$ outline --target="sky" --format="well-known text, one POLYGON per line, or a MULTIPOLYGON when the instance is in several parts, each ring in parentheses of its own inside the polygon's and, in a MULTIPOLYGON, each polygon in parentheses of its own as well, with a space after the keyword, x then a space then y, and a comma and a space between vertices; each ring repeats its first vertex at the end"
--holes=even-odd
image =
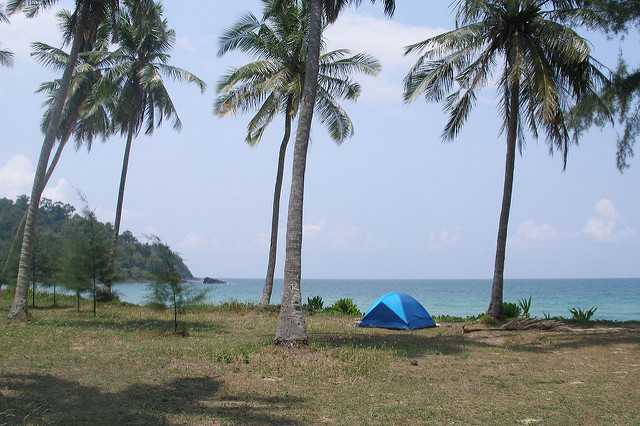
MULTIPOLYGON (((349 10, 326 33, 328 49, 345 48, 374 55, 383 63, 383 72, 376 78, 362 78, 363 94, 357 103, 344 105, 355 124, 355 136, 338 147, 318 121, 314 126, 308 160, 304 218, 303 273, 304 278, 488 278, 492 276, 505 161, 505 145, 497 115, 497 100, 492 87, 482 92, 466 126, 455 142, 442 143, 440 137, 446 118, 440 106, 420 100, 407 106, 401 100, 402 78, 416 57, 403 57, 401 48, 453 27, 449 2, 400 1, 394 19, 385 18, 380 9, 367 5, 349 10)), ((212 115, 216 81, 230 68, 248 60, 239 53, 217 58, 217 41, 222 31, 246 12, 260 13, 260 1, 164 0, 166 16, 178 35, 171 62, 195 73, 209 84, 203 96, 195 87, 170 83, 169 88, 185 128, 178 134, 167 125, 150 137, 140 136, 133 145, 126 191, 122 229, 128 229, 138 236, 158 235, 176 249, 197 276, 261 278, 266 270, 274 180, 284 120, 277 120, 257 148, 243 143, 248 116, 219 118, 212 115)), ((570 153, 567 171, 563 172, 561 156, 550 156, 545 141, 528 138, 523 155, 516 158, 516 173, 505 276, 513 278, 640 277, 640 159, 633 160, 631 169, 622 174, 615 167, 615 142, 620 128, 592 129, 570 153)), ((58 29, 53 11, 31 20, 15 15, 10 25, 0 25, 0 46, 16 51, 14 68, 0 68, 1 127, 4 135, 0 144, 0 198, 29 193, 42 140, 39 128, 43 97, 33 93, 40 83, 55 76, 30 57, 30 43, 37 40, 60 46, 58 29)), ((113 221, 124 145, 124 140, 116 136, 104 143, 96 143, 90 152, 68 147, 44 196, 82 207, 77 191, 83 192, 101 220, 113 221)), ((639 58, 638 36, 631 34, 622 41, 580 30, 591 41, 594 57, 613 67, 622 48, 627 58, 639 58)), ((292 150, 290 148, 285 175, 277 276, 283 276, 284 242, 292 150)))

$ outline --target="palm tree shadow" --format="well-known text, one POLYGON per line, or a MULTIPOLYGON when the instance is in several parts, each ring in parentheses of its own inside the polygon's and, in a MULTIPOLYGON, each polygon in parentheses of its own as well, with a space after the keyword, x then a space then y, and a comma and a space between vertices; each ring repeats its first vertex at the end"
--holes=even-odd
POLYGON ((441 334, 427 334, 418 332, 386 331, 380 332, 370 331, 345 334, 327 333, 313 333, 311 339, 314 345, 332 348, 359 348, 389 350, 402 357, 413 358, 428 355, 462 355, 470 348, 483 348, 500 347, 517 352, 546 353, 556 351, 610 346, 624 344, 640 344, 640 326, 619 327, 611 332, 600 330, 570 333, 523 331, 504 331, 487 335, 441 334))
MULTIPOLYGON (((101 330, 108 329, 113 331, 128 332, 136 332, 147 331, 163 333, 173 332, 174 325, 172 320, 164 320, 147 318, 143 319, 129 320, 123 320, 87 317, 88 318, 58 319, 53 319, 35 322, 34 324, 39 324, 45 327, 66 327, 82 329, 92 329, 101 330)), ((218 334, 224 334, 229 333, 222 324, 214 322, 194 321, 179 321, 178 325, 178 329, 196 332, 206 332, 218 334)))
POLYGON ((549 339, 542 335, 539 341, 535 343, 521 344, 518 343, 509 345, 509 349, 517 352, 546 353, 558 351, 571 350, 586 349, 594 347, 603 348, 614 346, 629 344, 640 345, 640 330, 636 329, 625 329, 615 332, 606 333, 602 332, 586 332, 580 333, 562 334, 549 339))
POLYGON ((157 425, 170 423, 173 416, 179 416, 182 422, 195 417, 202 421, 218 421, 257 425, 280 424, 299 424, 299 422, 281 415, 281 411, 303 403, 303 399, 292 397, 283 398, 268 397, 252 394, 231 395, 226 393, 222 382, 216 378, 207 377, 178 379, 166 384, 136 384, 116 393, 105 392, 97 388, 49 375, 28 374, 24 375, 0 375, 0 386, 3 396, 0 400, 0 424, 73 424, 108 425, 117 424, 140 425, 157 425))
POLYGON ((408 358, 413 358, 428 355, 459 355, 465 353, 468 345, 478 345, 473 341, 468 341, 461 335, 428 335, 410 332, 387 332, 383 334, 375 333, 333 334, 320 333, 312 335, 312 341, 317 345, 322 347, 345 348, 357 348, 391 350, 397 355, 408 358))

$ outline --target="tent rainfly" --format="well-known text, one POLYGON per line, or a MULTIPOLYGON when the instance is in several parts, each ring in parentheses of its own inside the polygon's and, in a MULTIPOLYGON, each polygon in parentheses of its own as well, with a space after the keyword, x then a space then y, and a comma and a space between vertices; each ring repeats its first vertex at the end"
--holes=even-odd
POLYGON ((385 295, 376 301, 366 313, 358 326, 362 327, 408 330, 436 327, 437 325, 424 307, 414 298, 406 294, 393 292, 385 295))

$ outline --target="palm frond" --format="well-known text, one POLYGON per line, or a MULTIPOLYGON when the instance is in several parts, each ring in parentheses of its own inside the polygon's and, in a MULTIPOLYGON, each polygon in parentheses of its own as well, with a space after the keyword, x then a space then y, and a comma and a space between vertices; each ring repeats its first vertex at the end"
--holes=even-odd
POLYGON ((240 50, 246 52, 252 52, 256 47, 256 38, 253 32, 260 27, 261 23, 253 14, 247 14, 231 27, 225 31, 219 40, 219 45, 218 56, 223 56, 227 53, 234 50, 240 50))
POLYGON ((206 83, 202 80, 192 73, 184 69, 177 67, 161 63, 158 67, 162 73, 171 78, 175 81, 184 82, 194 84, 199 88, 202 93, 204 93, 206 89, 206 83))
POLYGON ((340 143, 353 136, 354 132, 353 124, 347 113, 340 106, 334 97, 319 86, 318 89, 318 95, 316 98, 316 108, 320 116, 320 120, 327 128, 332 139, 337 142, 340 143))
POLYGON ((478 91, 488 84, 499 60, 505 63, 497 86, 501 94, 498 105, 504 131, 510 121, 515 120, 518 141, 521 151, 525 144, 525 129, 536 138, 543 130, 551 153, 561 151, 566 162, 570 141, 577 142, 577 138, 569 138, 567 110, 582 97, 591 96, 607 83, 606 70, 591 57, 589 44, 572 28, 566 25, 565 18, 576 15, 577 2, 573 0, 533 0, 527 1, 455 0, 457 28, 407 47, 405 53, 418 53, 420 56, 405 78, 405 99, 408 103, 421 95, 428 101, 440 102, 445 99, 444 108, 450 116, 443 132, 443 139, 448 140, 455 138, 466 121, 475 102, 478 91), (515 90, 519 107, 512 111, 510 99, 515 90))

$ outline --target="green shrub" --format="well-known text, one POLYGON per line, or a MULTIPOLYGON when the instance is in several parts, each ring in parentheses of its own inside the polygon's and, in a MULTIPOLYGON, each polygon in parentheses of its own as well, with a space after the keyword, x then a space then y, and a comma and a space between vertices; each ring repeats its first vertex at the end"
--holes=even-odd
POLYGON ((479 320, 482 324, 484 324, 488 326, 494 326, 498 325, 498 321, 493 318, 485 313, 480 315, 479 320))
POLYGON ((109 292, 107 288, 103 287, 97 287, 96 292, 96 301, 104 303, 105 302, 116 302, 120 301, 119 297, 116 291, 109 292))
POLYGON ((324 302, 321 296, 315 296, 315 297, 307 299, 307 303, 305 306, 306 310, 310 313, 313 313, 318 312, 323 310, 324 306, 324 302))
POLYGON ((598 308, 594 306, 586 311, 576 307, 569 310, 572 316, 571 320, 580 323, 587 323, 591 321, 594 315, 598 308))
POLYGON ((506 302, 502 304, 502 314, 504 319, 514 319, 520 317, 521 313, 521 308, 515 303, 506 302))
POLYGON ((530 317, 530 311, 532 304, 532 297, 527 298, 529 299, 524 298, 520 299, 518 303, 518 307, 519 307, 521 312, 520 316, 525 319, 529 319, 530 317))
POLYGON ((330 309, 330 311, 352 316, 362 316, 361 312, 355 304, 352 299, 348 298, 344 298, 335 302, 330 309))
POLYGON ((433 317, 434 321, 438 323, 453 323, 472 322, 476 322, 482 319, 484 314, 475 315, 475 316, 471 315, 463 317, 448 315, 438 315, 433 317))

